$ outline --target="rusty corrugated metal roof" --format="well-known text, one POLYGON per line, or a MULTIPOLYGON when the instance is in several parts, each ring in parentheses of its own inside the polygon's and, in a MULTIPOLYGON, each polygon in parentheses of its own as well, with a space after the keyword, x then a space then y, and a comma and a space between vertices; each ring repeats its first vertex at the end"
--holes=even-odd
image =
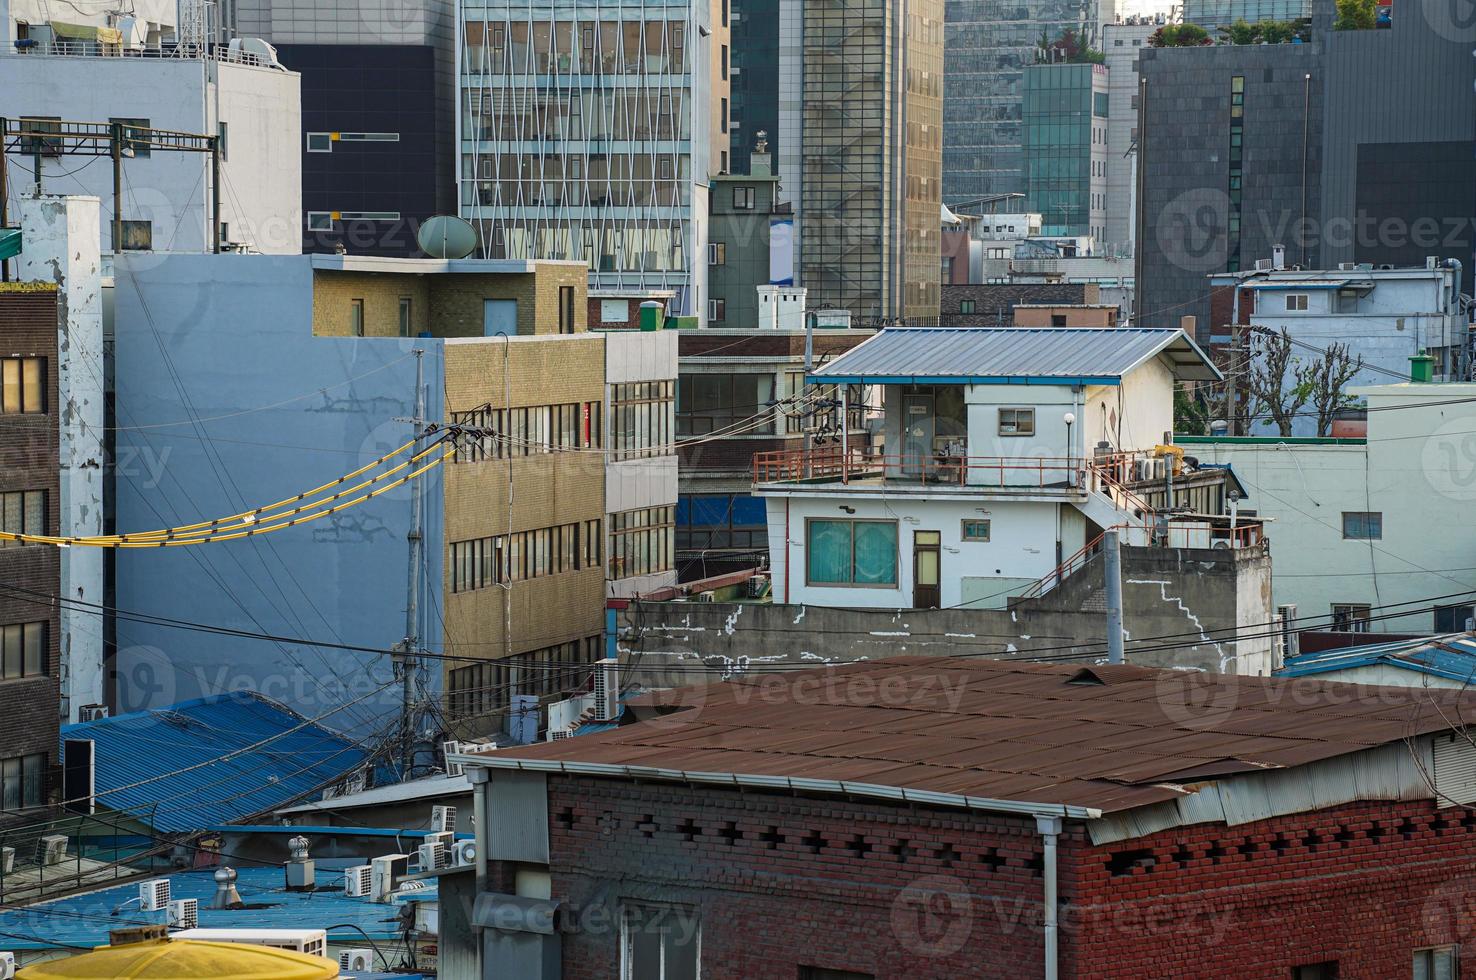
POLYGON ((1309 678, 1234 677, 1123 666, 1092 668, 973 659, 908 657, 839 666, 734 680, 681 693, 682 709, 613 731, 495 752, 496 765, 525 760, 708 774, 859 782, 911 792, 953 794, 982 799, 1067 805, 1113 812, 1180 797, 1187 791, 1177 781, 1204 783, 1223 776, 1302 765, 1449 728, 1453 717, 1476 717, 1476 692, 1358 686, 1309 678))

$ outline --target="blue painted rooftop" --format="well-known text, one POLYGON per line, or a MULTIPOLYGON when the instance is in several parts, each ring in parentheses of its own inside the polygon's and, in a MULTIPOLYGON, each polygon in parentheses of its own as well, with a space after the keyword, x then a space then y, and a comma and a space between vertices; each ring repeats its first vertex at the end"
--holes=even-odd
POLYGON ((1383 665, 1414 671, 1461 682, 1476 679, 1476 636, 1470 633, 1455 633, 1431 637, 1394 641, 1306 654, 1288 659, 1278 676, 1307 676, 1348 669, 1383 665))
POLYGON ((253 692, 232 692, 100 720, 62 726, 63 739, 91 739, 95 742, 98 808, 129 813, 162 833, 186 832, 238 821, 270 811, 318 790, 363 764, 368 754, 348 737, 312 723, 285 706, 253 692))
MULTIPOLYGON (((327 928, 330 943, 363 945, 362 928, 375 942, 395 940, 400 936, 399 904, 382 904, 344 895, 342 873, 319 868, 316 878, 320 892, 287 892, 282 868, 238 868, 237 888, 245 905, 262 907, 215 911, 207 907, 215 891, 213 869, 169 875, 171 900, 196 898, 200 928, 304 929, 327 928)), ((0 947, 14 951, 69 947, 94 947, 108 943, 109 930, 132 925, 166 923, 167 913, 142 913, 136 902, 118 909, 139 895, 139 878, 128 884, 17 909, 0 908, 0 947)), ((416 900, 435 899, 434 882, 426 882, 427 889, 413 893, 416 900)))

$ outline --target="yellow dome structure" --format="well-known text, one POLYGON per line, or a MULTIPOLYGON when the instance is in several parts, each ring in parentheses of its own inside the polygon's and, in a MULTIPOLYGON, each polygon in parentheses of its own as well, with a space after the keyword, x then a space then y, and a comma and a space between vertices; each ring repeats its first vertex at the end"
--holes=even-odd
POLYGON ((17 973, 17 980, 194 980, 329 980, 339 976, 339 965, 324 958, 287 950, 245 944, 184 940, 155 940, 115 946, 105 946, 67 958, 48 961, 25 967, 17 973))

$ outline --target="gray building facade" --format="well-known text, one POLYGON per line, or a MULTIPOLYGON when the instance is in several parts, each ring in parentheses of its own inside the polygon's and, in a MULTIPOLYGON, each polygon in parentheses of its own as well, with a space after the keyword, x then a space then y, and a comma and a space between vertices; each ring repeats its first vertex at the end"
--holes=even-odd
POLYGON ((1089 35, 1096 42, 1099 0, 946 0, 944 42, 945 53, 943 175, 943 195, 946 205, 962 205, 993 194, 1025 192, 1023 114, 1024 70, 1036 61, 1036 51, 1043 32, 1052 41, 1068 29, 1089 35))
POLYGON ((789 212, 789 207, 776 204, 778 178, 768 173, 765 164, 757 174, 717 176, 712 179, 711 211, 708 250, 709 326, 747 328, 758 327, 758 303, 756 287, 770 284, 771 223, 776 214, 789 212))
POLYGON ((765 132, 772 153, 778 154, 779 119, 779 0, 732 0, 732 52, 730 140, 731 173, 746 173, 750 171, 750 153, 760 131, 765 132))

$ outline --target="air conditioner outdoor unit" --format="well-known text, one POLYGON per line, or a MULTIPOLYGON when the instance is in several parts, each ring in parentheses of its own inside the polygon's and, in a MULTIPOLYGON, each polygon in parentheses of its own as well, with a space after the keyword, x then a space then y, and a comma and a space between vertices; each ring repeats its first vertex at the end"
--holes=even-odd
POLYGON ((169 903, 169 918, 171 926, 181 929, 193 929, 198 927, 198 900, 193 898, 174 900, 169 903))
POLYGON ((468 839, 456 842, 452 847, 451 851, 450 866, 455 867, 467 867, 476 863, 476 841, 468 839))
POLYGON ((325 929, 215 928, 194 928, 180 931, 171 935, 170 939, 247 944, 287 950, 327 958, 327 934, 325 929))
POLYGON ((109 710, 106 705, 98 704, 80 705, 79 712, 79 718, 81 722, 90 722, 104 720, 109 717, 109 710))
POLYGON ((445 848, 438 842, 429 842, 419 846, 416 851, 417 866, 419 871, 426 872, 444 869, 447 865, 447 856, 445 848))
POLYGON ((458 754, 463 750, 460 741, 444 741, 442 745, 443 755, 446 760, 445 765, 447 776, 464 776, 464 766, 449 761, 452 754, 458 754))
POLYGON ((16 974, 17 967, 14 953, 9 951, 0 951, 0 980, 13 980, 16 974))
POLYGON ((338 960, 340 969, 352 971, 366 972, 374 970, 374 961, 373 950, 368 948, 352 948, 340 952, 338 960))
POLYGON ((565 729, 560 730, 550 730, 547 734, 547 740, 551 741, 573 737, 573 730, 565 729))
POLYGON ((368 865, 351 866, 344 871, 345 883, 345 894, 350 897, 367 898, 372 896, 372 867, 368 865))
POLYGON ((593 696, 595 715, 595 720, 604 721, 612 720, 617 716, 619 693, 618 660, 614 658, 604 658, 596 662, 593 681, 593 696))
POLYGON ((147 880, 139 884, 140 907, 142 911, 151 912, 166 910, 170 903, 170 883, 168 879, 160 878, 147 880))
POLYGON ((715 591, 707 590, 699 592, 695 598, 695 601, 702 602, 711 603, 716 601, 715 591))
POLYGON ((401 879, 408 871, 409 854, 392 854, 376 857, 371 860, 371 878, 370 899, 376 902, 387 902, 401 879))
POLYGON ((748 596, 751 598, 760 598, 765 594, 770 585, 770 577, 768 574, 758 573, 749 578, 748 583, 748 596))
POLYGON ((37 840, 36 859, 36 864, 43 866, 58 864, 67 857, 68 839, 65 835, 43 835, 37 840))
POLYGON ((0 874, 9 874, 14 871, 15 847, 5 846, 7 847, 0 847, 0 874))
POLYGON ((431 829, 438 833, 450 832, 454 833, 455 829, 457 808, 449 805, 434 805, 432 808, 431 829))

